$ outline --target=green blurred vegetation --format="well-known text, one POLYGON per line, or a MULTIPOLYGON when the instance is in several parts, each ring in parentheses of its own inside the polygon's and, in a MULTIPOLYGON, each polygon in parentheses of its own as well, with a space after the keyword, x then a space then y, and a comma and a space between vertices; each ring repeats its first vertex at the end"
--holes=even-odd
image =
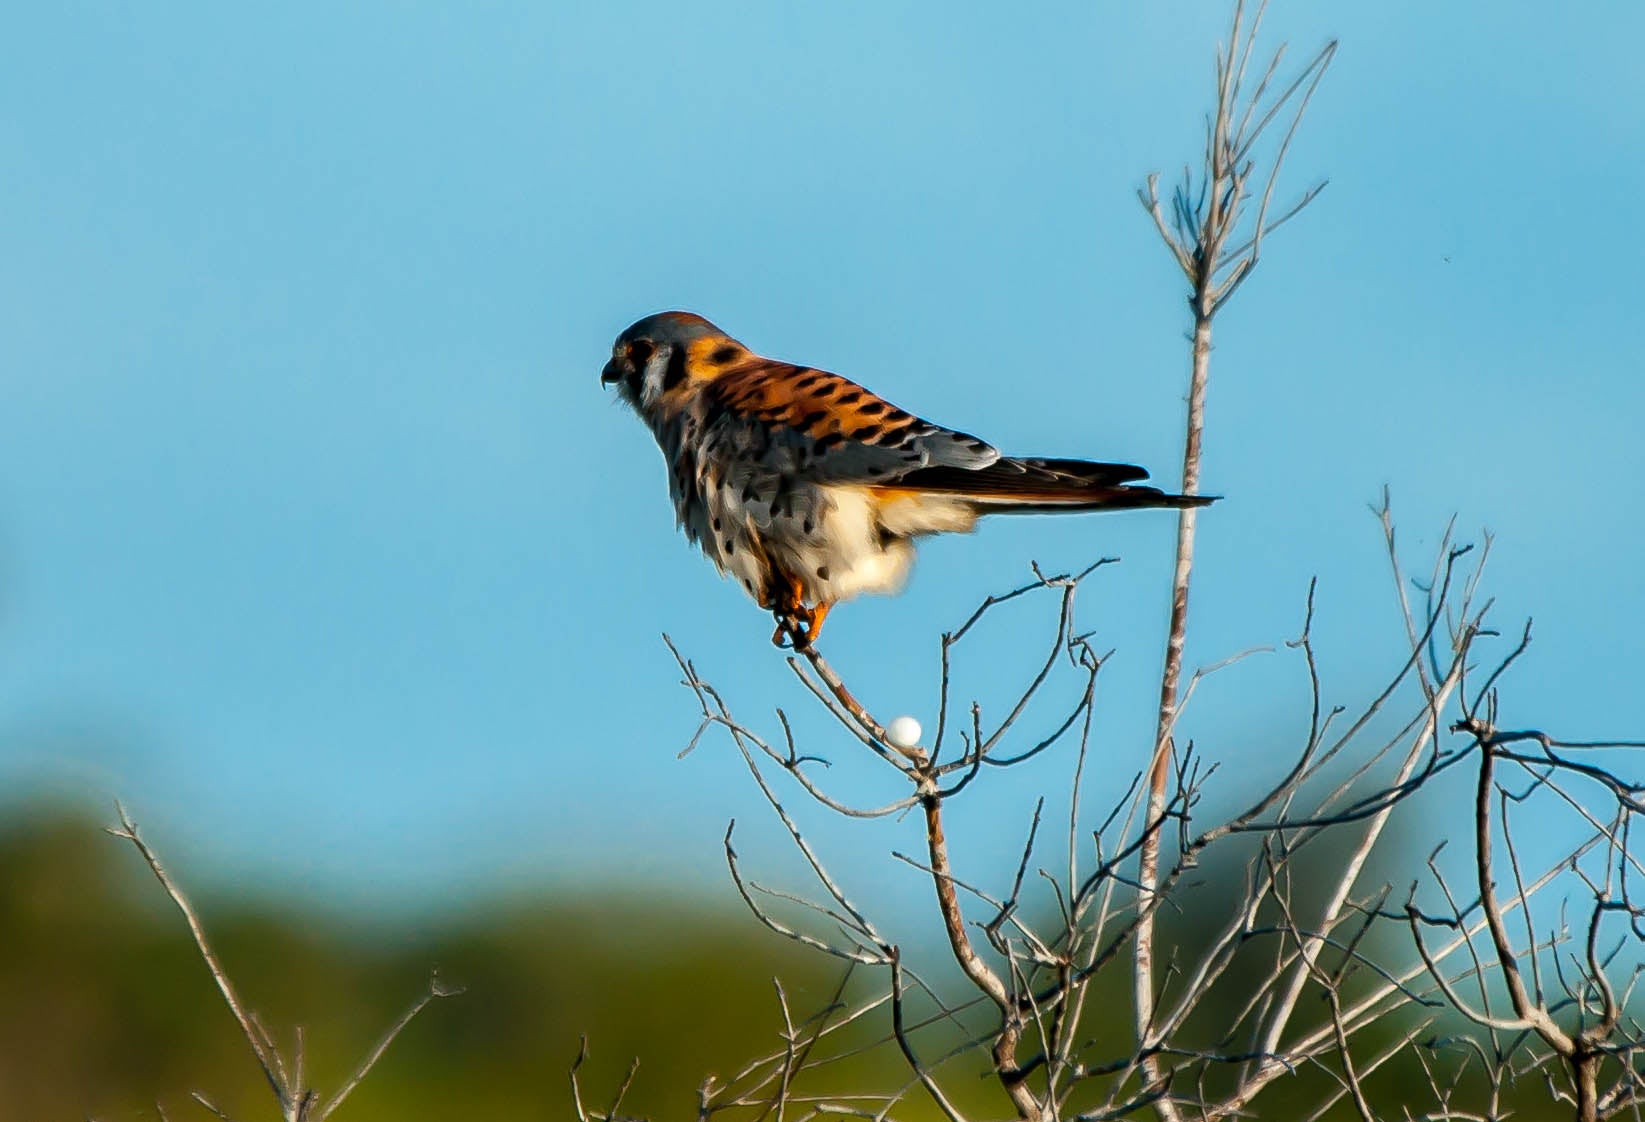
MULTIPOLYGON (((777 1049, 782 1020, 771 977, 781 976, 796 1019, 827 1004, 841 978, 837 964, 776 937, 741 912, 724 913, 648 893, 595 898, 546 891, 537 897, 496 900, 438 920, 360 920, 256 899, 191 892, 221 958, 244 997, 284 1047, 304 1025, 312 1084, 324 1093, 335 1089, 387 1027, 423 989, 432 968, 466 993, 428 1006, 336 1116, 341 1119, 571 1118, 567 1069, 585 1032, 592 1049, 582 1077, 589 1104, 604 1107, 635 1056, 643 1061, 623 1111, 657 1119, 690 1117, 705 1074, 731 1075, 746 1062, 777 1049)), ((272 1095, 177 914, 132 847, 77 814, 13 811, 0 830, 0 1119, 136 1119, 209 1117, 189 1096, 197 1090, 240 1122, 277 1117, 272 1095)), ((1180 963, 1224 912, 1219 903, 1239 878, 1232 867, 1205 869, 1166 923, 1180 963)), ((811 1088, 844 1094, 904 1086, 908 1070, 894 1047, 881 1047, 811 1075, 811 1088)), ((1310 1067, 1282 1081, 1254 1105, 1258 1118, 1305 1116, 1332 1083, 1331 1073, 1310 1067)), ((1432 1105, 1414 1057, 1380 1070, 1368 1085, 1393 1116, 1432 1105)), ((1008 1113, 975 1055, 943 1068, 945 1087, 982 1118, 1008 1113)), ((1239 968, 1196 1018, 1191 1043, 1212 1046, 1244 999, 1239 968)), ((1089 1007, 1093 1036, 1126 1014, 1128 983, 1123 968, 1103 977, 1089 1007)), ((1533 1078, 1521 1086, 1518 1117, 1564 1117, 1533 1078)), ((882 1039, 890 1017, 883 1007, 864 1019, 851 1039, 860 1045, 882 1039)), ((938 1117, 917 1088, 896 1112, 903 1120, 938 1117)), ((1358 1051, 1372 1055, 1401 1028, 1391 1023, 1358 1040, 1358 1051)), ((863 973, 860 994, 885 984, 883 972, 863 973)), ((1273 950, 1251 947, 1249 965, 1259 970, 1273 950)), ((187 890, 189 870, 173 858, 167 865, 187 890)), ((1321 1013, 1317 996, 1302 1009, 1310 1022, 1321 1013)), ((941 1042, 926 1036, 927 1057, 942 1054, 941 1042)), ((933 948, 923 955, 927 970, 943 956, 933 948)), ((1354 1118, 1346 1103, 1331 1118, 1354 1118)))
MULTIPOLYGON (((729 1071, 778 1046, 779 1010, 770 978, 780 973, 796 1010, 822 1004, 839 980, 832 965, 770 934, 743 915, 725 915, 667 900, 551 894, 495 903, 413 931, 191 894, 221 959, 243 996, 282 1045, 290 1047, 293 1026, 304 1025, 313 1084, 325 1092, 336 1088, 392 1021, 424 990, 431 967, 466 993, 428 1006, 336 1116, 341 1119, 468 1118, 559 1118, 571 1115, 567 1071, 585 1031, 592 1051, 582 1074, 590 1099, 603 1105, 636 1054, 643 1063, 624 1107, 663 1118, 688 1114, 705 1073, 729 1071)), ((269 1089, 175 910, 131 846, 81 817, 14 813, 0 831, 0 1119, 155 1118, 158 1102, 172 1119, 209 1116, 188 1095, 196 1089, 240 1122, 277 1116, 269 1089)), ((189 890, 189 870, 161 850, 169 871, 189 890)))

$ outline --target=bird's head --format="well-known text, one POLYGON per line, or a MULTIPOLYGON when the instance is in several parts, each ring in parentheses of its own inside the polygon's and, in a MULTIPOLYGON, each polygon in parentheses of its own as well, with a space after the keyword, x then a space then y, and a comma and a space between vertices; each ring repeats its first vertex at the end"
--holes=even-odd
POLYGON ((602 385, 616 385, 619 395, 644 416, 650 415, 668 394, 692 382, 711 380, 741 357, 747 350, 702 316, 682 311, 668 311, 645 317, 624 330, 615 341, 611 357, 601 373, 602 385))

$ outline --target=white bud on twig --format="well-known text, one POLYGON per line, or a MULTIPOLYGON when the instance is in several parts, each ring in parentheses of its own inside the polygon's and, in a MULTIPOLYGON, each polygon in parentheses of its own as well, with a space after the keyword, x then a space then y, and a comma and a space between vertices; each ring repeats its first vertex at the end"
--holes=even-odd
POLYGON ((919 742, 922 732, 921 725, 913 716, 901 715, 891 720, 887 725, 885 731, 887 741, 894 747, 901 749, 908 749, 916 746, 919 742))

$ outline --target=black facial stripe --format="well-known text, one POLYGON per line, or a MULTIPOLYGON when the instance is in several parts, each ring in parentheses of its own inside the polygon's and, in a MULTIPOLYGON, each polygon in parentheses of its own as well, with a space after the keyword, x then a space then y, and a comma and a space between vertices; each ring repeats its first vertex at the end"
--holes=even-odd
POLYGON ((685 348, 677 346, 670 355, 661 388, 666 392, 683 383, 687 376, 685 348))

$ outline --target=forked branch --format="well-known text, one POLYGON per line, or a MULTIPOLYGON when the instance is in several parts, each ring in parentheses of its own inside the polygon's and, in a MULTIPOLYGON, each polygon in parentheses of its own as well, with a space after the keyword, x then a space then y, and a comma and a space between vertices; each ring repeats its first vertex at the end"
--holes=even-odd
MULTIPOLYGON (((1172 219, 1166 219, 1157 175, 1151 175, 1139 197, 1188 283, 1193 326, 1181 492, 1199 494, 1213 319, 1255 267, 1264 237, 1304 208, 1324 188, 1321 182, 1275 218, 1268 217, 1275 187, 1296 130, 1337 48, 1330 41, 1281 89, 1273 85, 1286 47, 1276 49, 1253 89, 1246 82, 1267 0, 1260 0, 1249 27, 1243 0, 1237 0, 1229 37, 1217 54, 1215 99, 1198 176, 1186 169, 1172 199, 1172 219), (1276 148, 1260 168, 1256 152, 1272 125, 1288 121, 1276 148), (1253 218, 1250 208, 1252 184, 1263 183, 1253 218)), ((1169 622, 1147 794, 1147 815, 1151 821, 1164 814, 1185 641, 1198 512, 1190 506, 1179 511, 1169 622)), ((1134 1030, 1146 1048, 1155 1032, 1154 923, 1148 908, 1133 945, 1134 1030)), ((1157 835, 1141 853, 1138 882, 1145 899, 1160 885, 1157 835)), ((1162 1099, 1157 1112, 1169 1122, 1176 1117, 1170 1102, 1162 1099)), ((1145 1065, 1149 1075, 1158 1077, 1158 1062, 1150 1058, 1145 1065)))
MULTIPOLYGON (((119 826, 106 831, 131 843, 187 922, 197 950, 236 1021, 277 1100, 282 1118, 289 1122, 325 1122, 368 1075, 401 1032, 433 999, 454 996, 464 991, 442 983, 437 972, 432 973, 427 988, 394 1023, 331 1097, 322 1101, 318 1092, 306 1084, 301 1029, 296 1034, 297 1046, 289 1061, 240 995, 213 948, 196 909, 169 874, 121 803, 115 803, 119 826)), ((197 1101, 221 1117, 221 1112, 196 1092, 197 1101)))

